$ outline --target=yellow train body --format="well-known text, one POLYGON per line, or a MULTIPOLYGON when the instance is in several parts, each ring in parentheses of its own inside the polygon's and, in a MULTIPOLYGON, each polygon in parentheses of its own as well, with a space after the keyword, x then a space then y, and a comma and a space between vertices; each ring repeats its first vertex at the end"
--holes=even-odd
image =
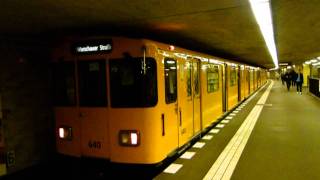
MULTIPOLYGON (((255 69, 243 64, 237 63, 195 52, 153 41, 142 39, 132 39, 119 37, 109 38, 67 38, 53 51, 53 63, 60 67, 59 63, 64 65, 64 74, 57 72, 56 84, 62 83, 62 88, 57 88, 56 99, 60 98, 61 92, 65 92, 65 97, 55 105, 56 137, 57 149, 59 153, 77 157, 90 157, 108 159, 113 162, 143 164, 153 164, 161 162, 169 155, 188 143, 192 138, 196 137, 226 112, 233 108, 242 100, 246 98, 266 82, 265 70, 255 69), (145 88, 139 87, 140 91, 125 93, 125 88, 118 90, 112 85, 121 83, 125 86, 136 80, 146 79, 146 72, 155 67, 151 78, 156 85, 145 88), (126 75, 127 71, 120 72, 117 61, 137 63, 141 66, 141 77, 134 78, 126 75), (139 92, 147 94, 146 100, 141 100, 144 104, 135 106, 115 103, 117 97, 120 102, 140 97, 139 92), (109 45, 99 43, 100 39, 108 39, 109 45), (117 83, 112 77, 126 77, 117 83), (129 138, 132 144, 125 144, 129 140, 125 138, 129 138), (105 52, 98 52, 99 46, 101 51, 110 50, 105 52), (80 42, 91 42, 86 45, 80 42), (257 76, 257 70, 262 76, 257 76), (149 101, 149 95, 154 98, 149 101), (94 106, 95 102, 100 106, 94 106), (135 92, 137 97, 133 97, 135 92), (112 94, 117 94, 115 98, 112 94)), ((130 66, 120 66, 126 68, 130 66)))

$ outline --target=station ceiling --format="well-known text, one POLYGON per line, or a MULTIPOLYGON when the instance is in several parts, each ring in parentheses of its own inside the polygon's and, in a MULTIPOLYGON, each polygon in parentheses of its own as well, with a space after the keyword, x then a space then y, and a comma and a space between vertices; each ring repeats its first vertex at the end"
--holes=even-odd
MULTIPOLYGON (((143 37, 168 43, 189 49, 199 51, 213 55, 264 67, 273 68, 273 63, 247 0, 117 0, 1 0, 0 11, 0 37, 13 37, 43 36, 50 38, 62 35, 78 34, 123 35, 137 37, 143 37)), ((279 62, 301 63, 312 58, 320 56, 319 44, 320 40, 320 2, 316 0, 271 0, 276 43, 279 62)))

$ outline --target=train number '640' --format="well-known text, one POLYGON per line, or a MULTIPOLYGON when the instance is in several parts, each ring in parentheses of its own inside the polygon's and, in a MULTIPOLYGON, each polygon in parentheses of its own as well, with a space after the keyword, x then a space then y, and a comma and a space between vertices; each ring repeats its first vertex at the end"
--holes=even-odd
POLYGON ((101 142, 99 141, 94 141, 90 140, 88 143, 89 148, 93 148, 100 149, 101 147, 101 142))

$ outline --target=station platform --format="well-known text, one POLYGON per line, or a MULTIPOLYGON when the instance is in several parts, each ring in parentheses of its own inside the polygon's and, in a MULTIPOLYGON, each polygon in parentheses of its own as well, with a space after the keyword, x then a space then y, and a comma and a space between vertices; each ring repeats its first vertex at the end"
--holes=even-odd
POLYGON ((153 179, 229 179, 251 180, 256 179, 320 179, 320 120, 319 116, 320 104, 320 100, 304 90, 301 95, 296 93, 296 87, 291 88, 289 92, 280 81, 270 81, 255 94, 245 101, 197 142, 153 179))

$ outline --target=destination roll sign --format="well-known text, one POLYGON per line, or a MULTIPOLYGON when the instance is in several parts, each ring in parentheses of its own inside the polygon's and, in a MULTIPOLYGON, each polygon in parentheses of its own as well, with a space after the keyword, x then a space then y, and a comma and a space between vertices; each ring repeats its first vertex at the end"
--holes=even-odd
POLYGON ((107 53, 111 51, 112 49, 112 41, 110 40, 100 40, 98 41, 89 41, 76 43, 72 48, 73 52, 76 54, 88 54, 103 53, 107 53))

